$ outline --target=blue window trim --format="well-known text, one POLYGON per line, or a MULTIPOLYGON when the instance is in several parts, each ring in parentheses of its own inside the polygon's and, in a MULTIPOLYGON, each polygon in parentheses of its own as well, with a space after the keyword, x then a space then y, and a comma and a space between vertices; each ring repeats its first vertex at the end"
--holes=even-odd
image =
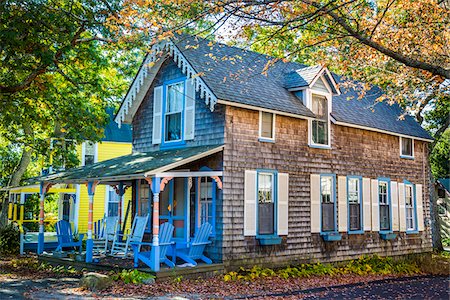
POLYGON ((391 182, 390 178, 384 177, 379 177, 378 180, 377 193, 378 201, 378 205, 379 223, 380 229, 379 233, 382 234, 393 233, 392 226, 392 213, 391 190, 391 182), (389 208, 389 230, 381 230, 380 206, 379 187, 380 181, 381 182, 386 182, 387 184, 387 197, 389 208))
POLYGON ((162 116, 161 137, 161 143, 160 148, 165 149, 179 148, 185 146, 186 142, 185 141, 184 131, 185 131, 184 127, 185 111, 185 104, 186 98, 185 100, 186 80, 186 76, 183 76, 172 80, 164 81, 163 86, 162 116), (166 111, 167 93, 167 89, 169 85, 175 84, 183 81, 183 99, 181 117, 181 139, 176 141, 165 141, 166 119, 166 111))
POLYGON ((405 191, 404 195, 405 199, 405 217, 406 215, 407 210, 406 205, 406 185, 411 185, 412 187, 413 207, 414 217, 413 215, 414 221, 414 229, 406 229, 406 233, 409 234, 414 234, 419 233, 418 229, 417 218, 417 211, 416 192, 416 185, 411 182, 407 180, 404 180, 405 187, 405 191))
POLYGON ((281 239, 278 235, 277 220, 278 216, 278 201, 277 197, 278 193, 278 171, 271 169, 256 169, 256 193, 257 197, 256 202, 256 218, 257 222, 256 235, 256 239, 265 240, 263 239, 272 240, 276 240, 275 242, 269 244, 277 244, 281 243, 281 239), (273 189, 274 211, 274 234, 259 234, 259 201, 258 197, 259 181, 259 173, 269 173, 273 174, 273 189))
POLYGON ((350 175, 348 176, 347 177, 346 185, 347 195, 347 202, 348 222, 348 233, 351 234, 363 234, 364 232, 363 224, 364 224, 363 200, 362 197, 363 190, 362 189, 362 176, 350 175), (352 179, 358 179, 359 181, 359 190, 358 188, 359 194, 358 192, 360 211, 360 230, 350 230, 350 213, 349 192, 349 180, 352 179))
POLYGON ((337 218, 337 214, 336 193, 336 174, 320 174, 320 235, 338 235, 337 218), (321 181, 322 177, 332 177, 332 191, 333 195, 332 196, 333 200, 334 212, 334 230, 332 231, 323 231, 322 226, 323 222, 322 221, 322 188, 321 181))

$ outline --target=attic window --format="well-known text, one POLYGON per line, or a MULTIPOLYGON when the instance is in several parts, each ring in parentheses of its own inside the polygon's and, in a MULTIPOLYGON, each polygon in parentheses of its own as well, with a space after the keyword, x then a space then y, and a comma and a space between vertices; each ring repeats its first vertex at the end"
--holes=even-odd
POLYGON ((259 140, 262 141, 271 141, 273 142, 275 138, 274 127, 275 129, 275 114, 271 113, 265 112, 260 111, 259 122, 259 140))
POLYGON ((316 119, 311 121, 311 137, 312 145, 329 146, 329 121, 328 104, 328 100, 326 96, 324 96, 313 94, 312 97, 312 112, 316 115, 316 119))
POLYGON ((403 158, 414 158, 414 144, 413 139, 410 138, 400 137, 400 156, 403 158))

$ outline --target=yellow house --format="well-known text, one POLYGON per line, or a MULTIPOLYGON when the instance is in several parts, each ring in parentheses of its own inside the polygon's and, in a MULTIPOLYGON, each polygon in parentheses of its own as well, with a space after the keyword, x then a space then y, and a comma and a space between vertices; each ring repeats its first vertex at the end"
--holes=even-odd
MULTIPOLYGON (((113 120, 113 110, 108 110, 111 120, 105 129, 105 136, 100 143, 85 142, 77 146, 77 154, 82 166, 83 166, 132 153, 132 138, 130 126, 123 126, 119 129, 117 125, 113 120)), ((76 230, 81 233, 86 233, 88 224, 88 198, 87 187, 84 185, 75 185, 76 190, 75 194, 65 194, 60 198, 59 209, 59 219, 63 219, 71 222, 76 230)), ((101 219, 105 216, 117 216, 119 209, 119 197, 112 186, 98 185, 94 198, 94 210, 93 208, 94 221, 101 219)), ((122 214, 121 220, 125 220, 128 210, 127 224, 128 228, 132 218, 131 213, 131 207, 127 210, 132 196, 131 188, 124 193, 121 210, 122 214)))

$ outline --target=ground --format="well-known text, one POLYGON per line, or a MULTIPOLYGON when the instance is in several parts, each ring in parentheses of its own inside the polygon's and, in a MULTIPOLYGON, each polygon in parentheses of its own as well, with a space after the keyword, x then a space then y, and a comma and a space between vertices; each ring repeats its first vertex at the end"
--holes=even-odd
POLYGON ((224 282, 223 276, 218 276, 208 279, 186 280, 174 277, 171 281, 159 282, 153 285, 127 284, 119 281, 115 283, 113 287, 105 291, 95 293, 84 290, 78 286, 80 272, 71 271, 67 272, 59 268, 52 268, 48 269, 38 264, 34 258, 26 260, 0 260, 0 299, 93 299, 103 297, 111 299, 178 299, 182 298, 195 299, 209 299, 213 298, 230 299, 335 299, 353 298, 368 299, 450 299, 448 276, 424 275, 405 276, 381 275, 360 275, 350 274, 335 276, 313 276, 305 278, 295 278, 283 279, 279 277, 260 278, 253 281, 240 280, 224 282))

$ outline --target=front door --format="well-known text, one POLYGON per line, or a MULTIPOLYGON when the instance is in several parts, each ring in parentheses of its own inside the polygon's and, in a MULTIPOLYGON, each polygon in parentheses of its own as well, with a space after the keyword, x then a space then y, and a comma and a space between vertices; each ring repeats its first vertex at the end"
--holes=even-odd
POLYGON ((166 186, 165 190, 160 195, 160 224, 168 222, 174 226, 174 239, 176 242, 178 248, 186 247, 188 240, 188 234, 189 230, 187 221, 188 211, 188 207, 187 203, 188 197, 187 178, 173 178, 166 186))

